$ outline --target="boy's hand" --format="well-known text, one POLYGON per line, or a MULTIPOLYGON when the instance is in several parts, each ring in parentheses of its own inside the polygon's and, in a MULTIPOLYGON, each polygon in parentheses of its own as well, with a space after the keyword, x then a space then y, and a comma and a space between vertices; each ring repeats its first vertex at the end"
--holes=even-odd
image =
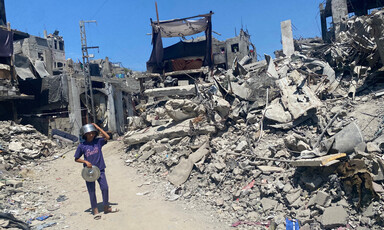
POLYGON ((93 124, 96 129, 100 129, 100 128, 97 124, 93 123, 92 124, 91 122, 92 126, 93 124))
POLYGON ((87 167, 88 168, 92 168, 92 164, 91 163, 87 161, 86 163, 85 161, 85 163, 87 167))

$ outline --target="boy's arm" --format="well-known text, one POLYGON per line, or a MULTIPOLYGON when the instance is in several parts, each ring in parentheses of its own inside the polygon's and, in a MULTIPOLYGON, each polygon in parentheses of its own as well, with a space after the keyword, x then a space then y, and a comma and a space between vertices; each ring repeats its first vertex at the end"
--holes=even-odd
POLYGON ((82 163, 86 164, 88 168, 92 168, 92 164, 89 162, 85 160, 79 158, 75 158, 75 161, 79 163, 82 163))
POLYGON ((95 128, 99 130, 104 139, 105 141, 106 139, 106 141, 110 139, 110 136, 102 129, 97 125, 95 123, 91 123, 95 126, 95 128))

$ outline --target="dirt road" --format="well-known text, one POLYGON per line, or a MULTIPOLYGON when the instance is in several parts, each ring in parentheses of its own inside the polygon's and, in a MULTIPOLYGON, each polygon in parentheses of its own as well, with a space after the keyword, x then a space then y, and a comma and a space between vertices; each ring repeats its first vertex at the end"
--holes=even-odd
MULTIPOLYGON (((63 202, 59 209, 52 212, 53 216, 52 220, 57 219, 57 225, 47 228, 48 229, 87 229, 91 230, 106 229, 138 229, 142 230, 163 229, 181 229, 185 230, 208 229, 228 229, 228 225, 218 222, 214 215, 206 210, 202 207, 204 211, 185 209, 185 204, 180 201, 169 202, 165 200, 160 194, 156 194, 156 190, 154 186, 161 186, 155 182, 148 185, 142 185, 146 182, 142 175, 137 174, 135 169, 124 165, 124 160, 121 158, 124 153, 122 142, 114 141, 103 147, 104 155, 107 167, 106 173, 110 191, 110 202, 118 205, 112 205, 120 210, 118 213, 106 214, 102 214, 101 220, 94 220, 90 210, 90 204, 85 182, 81 177, 80 172, 82 168, 81 164, 74 162, 74 151, 67 152, 64 157, 48 163, 44 163, 42 173, 39 177, 43 177, 44 181, 54 194, 50 194, 54 197, 61 195, 65 195, 68 199, 63 202), (146 191, 150 192, 146 195, 136 195, 146 191)), ((100 212, 102 209, 102 204, 101 193, 97 184, 97 195, 100 212)))

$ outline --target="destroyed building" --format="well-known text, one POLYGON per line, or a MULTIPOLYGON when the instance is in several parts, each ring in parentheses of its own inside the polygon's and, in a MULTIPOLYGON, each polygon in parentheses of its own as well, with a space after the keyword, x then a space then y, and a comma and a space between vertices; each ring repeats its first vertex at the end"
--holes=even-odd
MULTIPOLYGON (((109 60, 94 60, 94 71, 90 75, 98 121, 104 124, 104 128, 124 134, 123 140, 126 145, 125 163, 138 168, 147 177, 164 178, 168 181, 165 198, 170 201, 181 199, 187 203, 212 205, 223 220, 230 221, 232 227, 264 229, 287 229, 292 221, 302 229, 382 229, 384 225, 384 107, 384 69, 383 40, 384 10, 377 10, 370 14, 350 17, 345 12, 343 21, 345 28, 335 31, 335 38, 328 41, 318 38, 294 40, 290 19, 281 23, 283 49, 275 59, 268 55, 261 62, 246 55, 238 61, 220 62, 233 65, 226 68, 211 68, 216 62, 207 56, 222 51, 223 43, 214 48, 215 40, 209 36, 211 14, 204 15, 196 22, 200 32, 207 31, 205 40, 192 43, 185 42, 163 49, 162 44, 163 26, 174 23, 183 26, 190 19, 152 22, 153 34, 153 49, 148 66, 149 73, 138 74, 136 78, 160 78, 184 75, 189 78, 203 74, 207 75, 206 81, 180 82, 173 85, 173 78, 167 88, 164 81, 145 88, 143 80, 139 86, 134 78, 118 79, 109 60), (190 56, 177 55, 188 49, 188 45, 200 47, 198 54, 190 56), (172 59, 163 59, 167 55, 176 55, 172 59), (213 46, 208 53, 209 42, 213 46)), ((66 64, 68 91, 68 110, 65 122, 73 125, 70 129, 74 135, 86 121, 87 106, 84 101, 86 90, 83 71, 79 63, 68 60, 66 64)), ((4 144, 8 152, 17 153, 22 157, 39 155, 38 151, 28 155, 29 150, 13 141, 12 145, 4 144)), ((245 47, 240 45, 239 37, 226 43, 226 52, 251 52, 245 47)), ((3 134, 15 130, 22 133, 36 132, 30 127, 12 127, 13 123, 6 123, 3 134)), ((165 30, 164 36, 179 35, 179 31, 165 30)), ((44 149, 51 147, 49 143, 37 147, 44 149)), ((10 158, 13 167, 19 158, 10 158)), ((31 135, 31 140, 43 139, 36 135, 31 135)), ((336 7, 339 1, 335 0, 330 2, 336 7)), ((247 44, 247 33, 242 34, 247 44)), ((355 4, 354 10, 360 10, 355 4)))
MULTIPOLYGON (((31 124, 39 131, 46 135, 50 135, 54 129, 63 131, 77 136, 81 126, 89 122, 86 118, 85 91, 84 76, 82 67, 83 63, 75 63, 70 59, 66 60, 64 40, 57 30, 50 34, 44 31, 44 37, 39 37, 18 31, 10 29, 10 24, 6 22, 4 3, 1 8, 3 26, 1 26, 3 55, 1 62, 0 107, 0 119, 5 120, 12 120, 22 124, 31 124)), ((92 83, 94 87, 96 105, 98 122, 102 127, 114 133, 123 134, 127 126, 127 117, 133 115, 132 109, 133 105, 131 94, 139 92, 138 83, 134 78, 126 78, 125 68, 111 62, 107 59, 99 61, 96 60, 90 64, 92 83)))
MULTIPOLYGON (((142 94, 148 98, 136 107, 141 109, 124 138, 127 149, 126 164, 136 166, 145 176, 150 172, 156 177, 164 177, 170 182, 165 199, 172 200, 181 199, 187 202, 202 202, 214 206, 223 219, 232 220, 232 227, 263 229, 287 229, 292 220, 303 229, 379 229, 383 227, 384 164, 382 155, 384 150, 384 112, 383 108, 384 78, 382 48, 384 10, 377 10, 368 15, 355 16, 343 18, 346 27, 336 32, 337 39, 324 41, 320 38, 293 40, 291 20, 281 22, 283 50, 274 59, 267 54, 264 61, 245 63, 239 61, 230 69, 217 68, 207 73, 209 81, 196 83, 193 87, 182 86, 148 89, 142 94)), ((354 10, 361 10, 354 4, 354 10)))
POLYGON ((345 22, 350 16, 354 15, 359 16, 368 15, 370 10, 379 8, 384 6, 384 4, 382 1, 370 0, 333 0, 327 0, 325 4, 321 3, 319 7, 320 9, 320 15, 322 35, 322 39, 328 42, 335 39, 337 40, 340 32, 346 30, 345 22), (332 26, 328 27, 329 23, 332 26))
POLYGON ((227 39, 224 41, 220 41, 214 38, 213 39, 213 47, 212 52, 213 56, 214 64, 215 65, 224 69, 233 68, 234 61, 240 61, 245 57, 249 57, 248 62, 257 62, 257 57, 256 48, 252 42, 251 44, 249 32, 242 29, 240 29, 239 35, 235 37, 227 39))

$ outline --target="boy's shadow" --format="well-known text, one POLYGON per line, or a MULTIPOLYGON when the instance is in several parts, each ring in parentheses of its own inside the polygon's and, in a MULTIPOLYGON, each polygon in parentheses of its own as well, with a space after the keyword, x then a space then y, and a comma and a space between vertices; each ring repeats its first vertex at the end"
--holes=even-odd
MULTIPOLYGON (((103 213, 104 211, 104 207, 103 202, 99 202, 97 205, 97 206, 99 213, 103 213)), ((84 211, 85 212, 87 212, 92 214, 92 208, 89 208, 84 211)), ((114 203, 110 202, 109 205, 111 206, 118 205, 118 203, 114 203)))

